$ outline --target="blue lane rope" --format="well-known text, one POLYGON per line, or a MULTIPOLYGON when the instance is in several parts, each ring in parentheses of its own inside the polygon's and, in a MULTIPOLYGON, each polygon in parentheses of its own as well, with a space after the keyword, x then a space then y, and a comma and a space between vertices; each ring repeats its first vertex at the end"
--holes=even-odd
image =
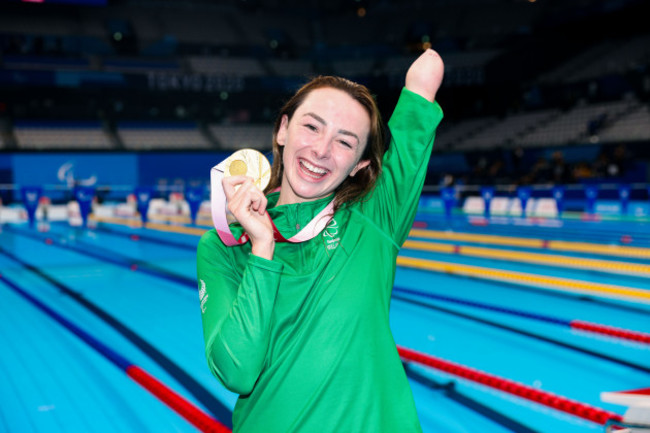
POLYGON ((133 364, 124 357, 113 350, 100 341, 90 335, 61 315, 11 281, 3 275, 0 275, 0 280, 6 285, 58 322, 71 332, 78 336, 82 340, 94 349, 106 357, 110 361, 119 368, 124 371, 133 364))
POLYGON ((500 412, 491 407, 476 400, 457 390, 455 381, 451 381, 447 383, 439 383, 419 372, 408 362, 402 362, 408 378, 434 390, 439 390, 448 398, 460 404, 515 433, 539 433, 539 432, 500 412))
MULTIPOLYGON (((650 367, 643 366, 594 351, 537 334, 488 320, 479 318, 468 314, 462 313, 400 296, 394 294, 393 296, 397 299, 427 307, 431 309, 435 309, 495 327, 524 335, 556 345, 580 352, 626 366, 643 372, 650 373, 650 367)), ((181 282, 192 289, 196 289, 196 282, 192 279, 174 275, 176 281, 181 282)), ((169 272, 165 271, 162 272, 153 270, 148 270, 152 275, 167 279, 169 279, 169 272)), ((124 263, 118 260, 111 259, 117 264, 128 267, 128 263, 124 263)), ((37 235, 35 236, 30 233, 22 232, 20 234, 37 238, 42 238, 37 235)), ((69 248, 69 245, 62 245, 60 246, 69 248)), ((114 257, 119 255, 113 253, 114 257)), ((98 257, 103 260, 102 256, 98 257)), ((83 250, 79 249, 83 254, 83 250)))
POLYGON ((475 316, 417 300, 394 293, 392 298, 408 303, 420 306, 429 309, 434 309, 452 315, 500 329, 526 336, 544 342, 608 361, 650 374, 650 367, 638 364, 595 351, 582 347, 538 334, 511 326, 475 316))
POLYGON ((429 293, 417 290, 398 287, 394 287, 394 291, 442 301, 462 305, 503 313, 545 322, 564 326, 571 327, 571 321, 543 315, 518 310, 494 305, 476 302, 454 297, 429 293))
POLYGON ((104 250, 95 246, 83 248, 78 245, 84 246, 83 242, 77 241, 77 245, 72 245, 58 241, 49 236, 45 236, 27 231, 18 229, 11 227, 6 230, 23 236, 38 240, 45 240, 59 247, 66 249, 106 262, 119 266, 128 268, 134 271, 139 271, 154 276, 178 283, 193 290, 197 290, 197 283, 195 279, 172 273, 151 263, 139 260, 132 260, 120 254, 110 251, 104 250))
POLYGON ((180 383, 218 419, 227 426, 231 428, 232 411, 216 398, 194 378, 172 360, 130 328, 104 310, 85 298, 80 294, 38 268, 24 261, 0 247, 0 253, 37 275, 58 289, 62 293, 68 296, 109 325, 146 354, 180 383))
POLYGON ((15 283, 1 274, 0 281, 71 332, 124 372, 126 375, 173 409, 176 413, 204 432, 225 432, 230 430, 218 421, 205 413, 147 372, 130 361, 61 315, 27 292, 15 283))

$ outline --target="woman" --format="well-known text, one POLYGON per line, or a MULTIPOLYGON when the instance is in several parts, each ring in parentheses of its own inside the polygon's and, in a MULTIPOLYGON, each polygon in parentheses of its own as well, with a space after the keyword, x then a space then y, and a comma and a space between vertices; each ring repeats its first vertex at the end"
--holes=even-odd
POLYGON ((397 254, 412 225, 432 148, 435 130, 443 115, 434 99, 443 75, 443 63, 435 51, 427 50, 409 68, 402 93, 389 123, 392 139, 381 166, 383 147, 380 117, 375 103, 365 87, 337 78, 321 77, 304 86, 283 108, 274 130, 274 165, 270 189, 280 186, 280 191, 264 195, 249 178, 235 175, 222 181, 229 208, 241 226, 230 227, 236 237, 245 230, 251 242, 226 248, 213 229, 203 236, 198 247, 198 273, 206 353, 211 372, 229 389, 240 394, 232 417, 235 432, 421 432, 413 399, 389 326, 388 314, 397 254), (280 233, 289 237, 327 210, 331 202, 335 211, 325 230, 302 243, 277 242, 269 216, 280 233))

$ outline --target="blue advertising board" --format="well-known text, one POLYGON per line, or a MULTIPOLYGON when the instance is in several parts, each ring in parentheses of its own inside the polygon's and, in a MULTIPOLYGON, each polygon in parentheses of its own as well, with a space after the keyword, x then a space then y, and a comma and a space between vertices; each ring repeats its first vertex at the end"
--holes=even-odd
POLYGON ((138 160, 139 184, 153 186, 169 186, 176 185, 180 187, 179 191, 183 191, 186 186, 209 185, 210 169, 215 165, 228 157, 230 153, 222 152, 172 153, 161 153, 149 153, 140 155, 138 160))
MULTIPOLYGON (((112 186, 121 186, 136 185, 139 177, 137 160, 138 156, 134 154, 106 154, 102 153, 92 154, 64 153, 13 154, 13 183, 20 186, 25 185, 43 185, 45 194, 53 200, 72 199, 72 190, 78 186, 84 186, 95 187, 107 185, 112 186)), ((104 197, 120 196, 121 191, 106 191, 104 197)))

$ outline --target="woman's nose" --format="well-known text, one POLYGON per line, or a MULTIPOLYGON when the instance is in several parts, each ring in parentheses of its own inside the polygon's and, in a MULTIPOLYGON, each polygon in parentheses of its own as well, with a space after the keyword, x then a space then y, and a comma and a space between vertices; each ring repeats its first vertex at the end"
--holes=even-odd
POLYGON ((312 150, 313 154, 320 159, 329 157, 331 149, 331 144, 332 140, 331 137, 325 136, 321 137, 313 143, 312 150))

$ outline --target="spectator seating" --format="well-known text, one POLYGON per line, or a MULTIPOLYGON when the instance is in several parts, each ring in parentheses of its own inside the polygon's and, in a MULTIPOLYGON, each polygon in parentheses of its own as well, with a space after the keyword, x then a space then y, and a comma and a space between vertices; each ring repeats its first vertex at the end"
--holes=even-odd
POLYGON ((376 61, 375 59, 369 58, 363 59, 354 59, 333 61, 332 66, 334 74, 347 77, 364 76, 372 75, 376 61))
POLYGON ((453 125, 448 126, 443 122, 440 129, 437 134, 435 146, 434 147, 439 150, 457 150, 460 145, 465 138, 475 135, 488 126, 497 121, 496 117, 481 117, 479 118, 469 119, 461 121, 453 125))
POLYGON ((252 148, 260 150, 269 150, 272 146, 272 141, 273 125, 210 125, 209 130, 222 149, 234 150, 244 148, 252 148))
POLYGON ((627 72, 647 63, 648 58, 650 58, 650 36, 641 36, 615 44, 614 49, 608 50, 605 55, 594 57, 580 69, 566 77, 566 82, 575 82, 592 79, 612 74, 622 74, 627 72))
POLYGON ((604 128, 598 135, 600 141, 605 142, 624 142, 631 141, 650 140, 650 108, 646 105, 642 105, 625 114, 610 126, 604 128))
POLYGON ((121 58, 104 59, 103 66, 104 71, 131 73, 170 72, 181 72, 182 70, 181 66, 178 61, 170 59, 171 60, 154 60, 150 59, 146 60, 121 58))
POLYGON ((524 135, 517 140, 517 144, 525 146, 546 145, 558 145, 575 143, 582 140, 587 141, 590 134, 588 130, 590 122, 600 118, 610 119, 614 121, 629 108, 631 102, 627 101, 617 101, 611 102, 587 105, 585 102, 566 112, 561 114, 547 123, 524 135))
POLYGON ((510 115, 500 120, 495 117, 483 117, 464 120, 454 124, 443 124, 438 132, 436 150, 457 150, 462 151, 492 149, 502 146, 511 147, 515 145, 528 146, 558 146, 576 143, 586 143, 596 140, 603 142, 650 140, 650 114, 647 106, 640 106, 635 100, 626 99, 618 101, 588 104, 584 101, 569 111, 563 113, 558 109, 542 110, 510 115))
POLYGON ((193 72, 208 74, 237 75, 245 77, 262 76, 266 74, 259 61, 253 58, 235 58, 215 56, 192 56, 187 59, 193 72))
POLYGON ((152 15, 157 18, 160 33, 176 35, 182 43, 209 44, 236 45, 240 43, 238 35, 234 32, 230 22, 230 18, 224 9, 219 8, 218 1, 211 7, 206 7, 200 14, 190 5, 185 6, 180 2, 161 9, 149 8, 143 17, 133 24, 135 28, 139 28, 140 23, 146 21, 152 22, 152 15))
MULTIPOLYGON (((348 15, 332 17, 327 17, 324 21, 322 27, 323 38, 332 46, 339 47, 349 46, 351 41, 355 41, 356 45, 371 44, 375 44, 382 41, 377 41, 377 37, 384 37, 383 34, 387 26, 383 26, 381 29, 377 27, 381 20, 364 19, 359 17, 351 11, 348 15)), ((399 23, 390 23, 395 25, 399 26, 399 23)))
POLYGON ((167 125, 163 125, 145 122, 123 122, 118 125, 118 135, 126 150, 178 150, 201 149, 210 149, 212 146, 210 142, 193 123, 182 123, 167 125))
POLYGON ((14 135, 18 144, 18 148, 27 150, 58 149, 101 150, 114 149, 115 147, 110 137, 106 133, 99 122, 89 122, 15 121, 14 126, 14 135))
POLYGON ((3 57, 3 66, 8 69, 27 70, 47 70, 69 71, 90 70, 90 62, 86 59, 78 59, 76 58, 70 59, 58 57, 43 56, 7 55, 3 57))
POLYGON ((541 76, 540 81, 545 82, 563 82, 570 83, 593 79, 607 75, 624 73, 646 63, 650 55, 650 35, 636 37, 623 41, 607 40, 591 47, 549 72, 541 76))
POLYGON ((544 83, 551 83, 565 81, 569 77, 584 69, 596 58, 600 58, 606 56, 615 50, 616 46, 612 41, 606 41, 589 47, 588 49, 574 56, 569 60, 561 64, 557 67, 548 72, 541 75, 539 80, 544 83))
POLYGON ((306 19, 303 20, 297 19, 291 14, 274 13, 270 14, 239 14, 233 15, 233 24, 242 29, 240 37, 247 39, 250 43, 268 47, 273 39, 280 45, 294 46, 307 49, 312 48, 314 41, 311 28, 312 24, 312 20, 306 19))
POLYGON ((383 67, 384 73, 388 76, 403 76, 406 72, 413 61, 414 61, 417 56, 413 55, 411 56, 392 56, 386 59, 383 67))
POLYGON ((535 112, 516 114, 507 117, 484 128, 475 134, 460 142, 455 149, 462 150, 481 149, 492 148, 507 144, 513 141, 518 136, 529 130, 545 123, 559 115, 559 110, 541 110, 535 112))
POLYGON ((284 77, 312 77, 315 73, 312 63, 306 60, 280 59, 269 59, 268 64, 271 69, 276 75, 284 77))

